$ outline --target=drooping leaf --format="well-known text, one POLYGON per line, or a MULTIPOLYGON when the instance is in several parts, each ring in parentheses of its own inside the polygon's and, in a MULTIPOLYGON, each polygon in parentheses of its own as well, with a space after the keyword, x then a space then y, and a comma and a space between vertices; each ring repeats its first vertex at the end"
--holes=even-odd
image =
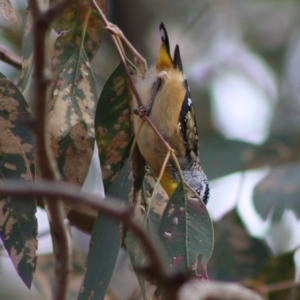
POLYGON ((49 123, 49 128, 51 135, 51 146, 59 167, 63 180, 75 184, 82 185, 86 177, 92 157, 94 144, 94 121, 96 102, 96 93, 94 81, 91 69, 86 55, 83 50, 78 50, 69 60, 64 67, 53 90, 53 97, 50 102, 49 123))
POLYGON ((227 281, 241 281, 253 277, 262 266, 266 262, 272 257, 272 255, 268 247, 264 241, 250 236, 237 214, 236 210, 232 210, 221 219, 221 220, 214 224, 215 246, 208 265, 208 272, 211 279, 227 281))
POLYGON ((285 164, 271 169, 269 174, 260 182, 256 185, 254 192, 254 204, 259 214, 265 219, 266 219, 272 211, 272 219, 279 222, 285 209, 290 209, 294 211, 299 218, 300 216, 300 206, 299 202, 300 190, 300 163, 289 164, 285 164))
MULTIPOLYGON (((121 233, 120 222, 107 217, 102 214, 98 214, 93 230, 91 238, 90 249, 87 262, 87 269, 83 283, 77 300, 99 300, 104 299, 115 265, 121 243, 122 234, 121 233)), ((130 161, 126 161, 128 162, 124 165, 116 179, 111 186, 107 194, 107 195, 120 200, 119 206, 126 205, 128 206, 128 199, 130 198, 132 187, 132 183, 130 165, 130 161)))
POLYGON ((16 12, 11 4, 9 0, 0 0, 0 12, 3 16, 9 23, 13 25, 17 25, 18 21, 18 17, 16 12))
MULTIPOLYGON (((135 219, 140 221, 143 224, 149 224, 145 220, 147 213, 147 208, 150 204, 150 199, 152 194, 155 181, 153 177, 151 177, 150 173, 146 172, 146 175, 135 172, 135 176, 140 176, 144 178, 143 182, 143 189, 139 193, 135 195, 137 197, 134 211, 134 215, 135 219), (147 194, 147 198, 144 196, 147 194), (147 191, 144 190, 147 189, 147 191)), ((128 254, 130 258, 131 262, 134 267, 145 267, 147 261, 147 257, 145 253, 141 247, 135 235, 128 229, 124 240, 128 254)), ((147 279, 145 279, 143 275, 138 272, 137 277, 141 291, 141 294, 144 300, 152 298, 152 295, 147 295, 146 286, 147 279)), ((158 228, 154 228, 157 230, 155 232, 151 232, 150 226, 148 226, 149 235, 151 236, 152 241, 157 243, 158 239, 158 228)), ((152 215, 150 210, 148 219, 150 219, 152 215)), ((157 199, 157 197, 154 198, 157 199)))
POLYGON ((34 177, 34 159, 33 138, 33 134, 27 125, 31 120, 32 113, 27 103, 22 94, 14 84, 0 72, 0 120, 13 134, 17 139, 23 150, 29 163, 33 179, 34 177))
POLYGON ((96 112, 95 126, 96 138, 98 146, 104 186, 105 190, 108 190, 109 186, 114 180, 120 169, 123 153, 132 137, 133 133, 130 117, 131 117, 130 106, 131 95, 129 87, 122 65, 120 63, 106 83, 100 96, 96 112))
POLYGON ((245 169, 249 164, 250 160, 254 157, 257 146, 246 142, 231 140, 227 140, 222 137, 217 136, 207 139, 201 140, 200 146, 201 164, 207 176, 210 180, 238 171, 245 169))
MULTIPOLYGON (((162 215, 169 199, 166 193, 160 185, 156 195, 151 202, 153 190, 156 183, 155 179, 150 172, 147 171, 143 182, 143 189, 139 197, 134 213, 135 219, 139 220, 145 227, 153 243, 159 248, 159 227, 162 215), (147 220, 145 220, 147 216, 147 210, 149 207, 149 214, 147 220)), ((141 247, 137 239, 130 230, 126 234, 125 241, 126 249, 134 267, 144 267, 148 264, 147 256, 141 247)), ((141 273, 137 272, 137 277, 141 291, 141 294, 144 300, 152 298, 153 289, 148 290, 146 287, 150 284, 154 284, 149 279, 144 277, 141 273)), ((164 249, 161 249, 161 253, 163 253, 164 249)))
MULTIPOLYGON (((195 270, 197 273, 200 270, 205 272, 206 265, 212 252, 213 246, 213 229, 210 217, 205 205, 198 197, 194 197, 189 190, 184 190, 183 184, 179 184, 175 191, 171 197, 165 210, 160 223, 159 235, 167 254, 167 262, 170 268, 175 271, 185 271, 189 269, 195 270)), ((198 275, 207 276, 206 272, 198 275)))
MULTIPOLYGON (((128 231, 126 235, 125 240, 126 249, 130 258, 131 262, 134 267, 138 266, 141 267, 146 264, 146 257, 139 244, 136 238, 131 231, 128 231)), ((143 276, 139 273, 136 274, 141 291, 141 294, 143 298, 143 300, 147 300, 146 290, 145 286, 145 282, 143 276)))
MULTIPOLYGON (((147 216, 147 207, 149 207, 150 199, 145 197, 145 191, 144 185, 148 183, 147 177, 148 178, 153 180, 145 187, 153 190, 155 183, 155 181, 149 170, 145 171, 145 160, 141 155, 137 146, 135 146, 131 159, 132 161, 132 169, 134 176, 134 189, 132 202, 131 209, 133 212, 135 219, 139 221, 143 224, 147 224, 146 220, 147 216)), ((144 251, 140 245, 135 235, 129 230, 126 233, 124 241, 126 246, 126 249, 130 258, 131 262, 134 267, 145 267, 147 262, 147 257, 144 251)), ((141 295, 144 300, 152 298, 152 293, 146 289, 146 284, 148 280, 138 271, 136 274, 139 284, 141 291, 141 295)), ((158 229, 153 235, 154 239, 151 240, 157 243, 158 239, 158 229)), ((129 144, 125 152, 126 154, 128 148, 133 146, 129 144)), ((149 233, 152 239, 151 231, 149 226, 149 233)))
MULTIPOLYGON (((18 273, 25 284, 29 287, 31 286, 33 273, 36 265, 37 233, 37 221, 35 216, 36 210, 35 198, 29 198, 23 199, 20 197, 0 197, 0 237, 18 273)), ((32 181, 32 175, 30 169, 29 163, 21 145, 10 129, 0 121, 0 176, 1 182, 5 184, 5 180, 12 178, 21 180, 32 181)))
MULTIPOLYGON (((60 34, 55 43, 55 51, 53 61, 54 73, 59 74, 66 63, 82 46, 83 30, 84 21, 91 6, 91 2, 87 0, 83 0, 70 6, 58 16, 54 23, 54 29, 60 34)), ((100 46, 105 29, 102 21, 97 11, 93 8, 90 15, 84 37, 84 43, 83 48, 87 56, 88 60, 92 60, 100 46)), ((96 0, 97 3, 105 15, 106 13, 106 0, 96 0)))
POLYGON ((33 45, 32 16, 28 8, 25 13, 24 16, 23 23, 22 46, 22 68, 19 77, 18 82, 18 86, 23 95, 26 97, 29 89, 32 77, 33 59, 33 45))

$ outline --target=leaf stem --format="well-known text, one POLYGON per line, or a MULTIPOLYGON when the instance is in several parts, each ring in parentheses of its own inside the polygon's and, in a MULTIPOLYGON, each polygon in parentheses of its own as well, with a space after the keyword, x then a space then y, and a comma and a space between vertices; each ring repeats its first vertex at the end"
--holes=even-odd
POLYGON ((22 68, 22 62, 20 58, 11 53, 7 50, 2 47, 0 47, 0 60, 14 67, 19 70, 23 69, 22 68))

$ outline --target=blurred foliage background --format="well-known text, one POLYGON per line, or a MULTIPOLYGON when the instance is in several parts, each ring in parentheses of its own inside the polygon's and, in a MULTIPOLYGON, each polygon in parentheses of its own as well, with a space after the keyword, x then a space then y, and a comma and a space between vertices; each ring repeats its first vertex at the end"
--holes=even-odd
MULTIPOLYGON (((119 26, 125 35, 150 64, 155 61, 159 46, 158 26, 162 20, 168 29, 172 50, 176 43, 180 45, 184 69, 191 88, 192 98, 196 111, 198 131, 200 136, 201 163, 211 183, 211 196, 208 208, 215 222, 215 249, 207 270, 212 279, 239 281, 252 280, 250 285, 259 286, 263 283, 273 283, 297 278, 297 267, 299 260, 294 261, 294 255, 300 243, 300 225, 299 221, 300 203, 300 168, 299 163, 300 145, 299 141, 300 119, 300 78, 299 74, 300 56, 300 2, 295 0, 219 0, 183 1, 168 0, 160 1, 133 0, 121 1, 107 1, 110 20, 119 26)), ((125 254, 121 254, 111 286, 111 293, 118 299, 133 299, 136 292, 137 284, 125 254)), ((118 57, 107 34, 92 64, 99 94, 106 80, 118 63, 118 57)), ((12 26, 0 15, 0 46, 20 56, 22 19, 27 3, 19 0, 11 2, 19 14, 18 26, 12 26)), ((0 69, 8 78, 17 79, 18 71, 0 61, 0 69)), ((0 299, 17 299, 6 284, 5 288, 0 286, 0 299)), ((75 237, 84 254, 89 240, 76 231, 75 237)), ((0 277, 7 275, 5 257, 0 263, 0 277)), ((275 294, 270 299, 285 299, 286 294, 275 294)), ((93 178, 88 189, 97 188, 97 181, 93 178)), ((53 42, 56 36, 52 32, 53 42)), ((23 290, 22 299, 26 296, 23 290)))

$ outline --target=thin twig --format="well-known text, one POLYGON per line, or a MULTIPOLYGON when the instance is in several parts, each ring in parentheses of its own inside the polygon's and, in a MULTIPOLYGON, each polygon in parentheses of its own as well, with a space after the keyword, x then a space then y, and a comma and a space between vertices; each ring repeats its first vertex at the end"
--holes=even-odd
POLYGON ((269 294, 269 293, 283 290, 295 288, 300 286, 300 281, 296 282, 291 280, 292 281, 288 281, 280 282, 264 286, 258 290, 263 294, 269 294))
POLYGON ((169 160, 171 152, 169 150, 166 155, 160 171, 160 173, 158 177, 155 185, 153 190, 149 205, 148 206, 145 219, 145 221, 146 223, 149 217, 150 210, 155 196, 156 196, 158 188, 165 170, 167 164, 169 160))
MULTIPOLYGON (((116 38, 112 33, 111 35, 112 39, 115 45, 120 58, 126 74, 126 76, 129 82, 133 92, 136 98, 137 102, 139 106, 142 106, 142 102, 136 89, 131 77, 130 72, 128 68, 127 64, 122 51, 116 38)), ((107 29, 110 25, 110 21, 109 23, 106 17, 98 5, 95 0, 91 0, 92 5, 93 5, 98 12, 101 17, 104 24, 107 29)))
MULTIPOLYGON (((50 148, 50 138, 48 129, 47 108, 47 103, 48 87, 50 80, 47 73, 49 55, 47 55, 46 42, 46 37, 52 21, 66 8, 72 4, 75 0, 64 0, 44 12, 41 11, 37 0, 28 0, 32 10, 33 22, 33 42, 34 64, 35 92, 35 110, 34 121, 36 126, 34 126, 36 139, 36 157, 40 172, 41 178, 52 180, 59 180, 60 176, 57 165, 50 148)), ((69 248, 66 228, 64 222, 65 217, 63 203, 57 200, 56 196, 49 195, 46 199, 47 209, 49 215, 51 234, 53 242, 54 256, 56 261, 55 266, 55 283, 53 289, 53 298, 56 300, 65 300, 68 288, 69 262, 69 248)))
POLYGON ((0 60, 14 67, 19 70, 23 69, 22 68, 22 63, 20 58, 11 53, 7 50, 1 47, 0 48, 0 60))

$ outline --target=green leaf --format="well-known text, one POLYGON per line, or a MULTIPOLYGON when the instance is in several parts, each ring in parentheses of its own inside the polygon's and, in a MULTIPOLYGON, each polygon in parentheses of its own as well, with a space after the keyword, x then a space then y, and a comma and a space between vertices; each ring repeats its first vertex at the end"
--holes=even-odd
POLYGON ((11 4, 9 0, 0 0, 0 12, 3 16, 9 23, 13 25, 17 25, 18 21, 18 17, 16 12, 11 4))
POLYGON ((0 120, 12 133, 16 137, 24 152, 29 163, 31 172, 33 178, 35 177, 34 162, 33 135, 32 131, 29 128, 26 123, 30 122, 32 118, 32 114, 30 109, 27 103, 22 94, 10 79, 6 78, 1 72, 0 75, 0 120))
MULTIPOLYGON (((139 244, 136 238, 130 230, 129 230, 126 235, 125 239, 126 249, 130 258, 131 262, 134 267, 141 266, 139 267, 144 266, 146 261, 146 257, 139 244)), ((147 300, 147 298, 145 284, 142 274, 138 273, 136 274, 141 291, 141 294, 143 298, 143 300, 147 300)))
POLYGON ((24 16, 23 22, 22 45, 22 68, 19 77, 18 82, 18 86, 20 90, 24 96, 25 97, 27 96, 31 81, 32 77, 33 59, 33 40, 32 19, 32 15, 28 8, 25 13, 24 16))
POLYGON ((214 228, 215 244, 213 253, 208 265, 208 272, 211 279, 227 281, 241 281, 253 277, 262 266, 266 262, 272 257, 271 251, 265 242, 259 239, 250 236, 240 219, 235 209, 226 214, 219 222, 214 224, 214 228))
MULTIPOLYGON (((90 249, 87 262, 87 269, 83 284, 80 290, 78 300, 99 300, 104 299, 115 265, 117 259, 122 237, 121 231, 120 222, 107 217, 101 214, 98 214, 93 230, 91 238, 90 249)), ((132 186, 132 182, 130 174, 130 162, 128 162, 124 165, 116 179, 108 191, 107 195, 121 200, 118 206, 120 206, 125 203, 128 207, 128 201, 132 186)))
MULTIPOLYGON (((55 43, 55 50, 53 60, 53 65, 55 74, 58 74, 65 64, 82 46, 83 31, 84 21, 91 6, 91 2, 87 0, 83 0, 70 6, 60 14, 54 23, 54 29, 60 34, 55 43)), ((104 25, 97 11, 93 8, 88 22, 84 37, 84 43, 83 48, 86 53, 88 60, 92 60, 100 46, 105 30, 104 25)), ((105 15, 106 13, 106 0, 96 0, 97 3, 105 15)))
POLYGON ((51 135, 51 146, 59 167, 63 180, 75 184, 82 185, 86 177, 92 157, 94 144, 94 120, 96 104, 97 99, 94 80, 88 58, 83 50, 78 50, 68 61, 65 65, 53 89, 53 97, 50 102, 49 123, 49 128, 51 135))
POLYGON ((190 191, 184 190, 182 183, 180 183, 171 197, 165 210, 160 224, 159 235, 167 254, 167 262, 171 269, 175 271, 185 271, 188 269, 198 270, 206 266, 212 252, 213 246, 213 229, 210 217, 208 213, 205 205, 200 199, 189 195, 190 191))
MULTIPOLYGON (((33 273, 36 265, 36 256, 37 242, 36 238, 37 232, 37 221, 35 216, 36 210, 36 204, 34 198, 9 197, 5 198, 0 196, 0 237, 19 275, 28 288, 31 286, 33 273)), ((32 175, 30 170, 30 166, 22 147, 19 143, 18 139, 7 126, 6 127, 2 120, 0 122, 0 175, 1 183, 5 185, 5 180, 12 178, 21 180, 32 181, 32 175)))
POLYGON ((300 216, 300 205, 299 201, 300 189, 300 163, 291 163, 272 168, 269 175, 268 175, 261 181, 257 185, 254 190, 254 205, 260 215, 265 219, 272 213, 272 220, 279 222, 285 209, 290 209, 294 211, 299 218, 300 216))
POLYGON ((209 180, 224 176, 231 173, 242 170, 249 166, 250 160, 254 157, 257 146, 252 144, 240 141, 231 140, 227 140, 222 137, 214 136, 214 137, 207 139, 202 140, 200 144, 200 152, 201 164, 209 180))
POLYGON ((123 154, 133 135, 133 131, 131 121, 131 111, 130 107, 131 95, 130 89, 123 68, 121 64, 119 64, 107 81, 100 96, 96 112, 95 126, 96 138, 98 146, 102 172, 103 181, 105 190, 108 190, 109 186, 114 180, 119 171, 122 160, 123 154))

